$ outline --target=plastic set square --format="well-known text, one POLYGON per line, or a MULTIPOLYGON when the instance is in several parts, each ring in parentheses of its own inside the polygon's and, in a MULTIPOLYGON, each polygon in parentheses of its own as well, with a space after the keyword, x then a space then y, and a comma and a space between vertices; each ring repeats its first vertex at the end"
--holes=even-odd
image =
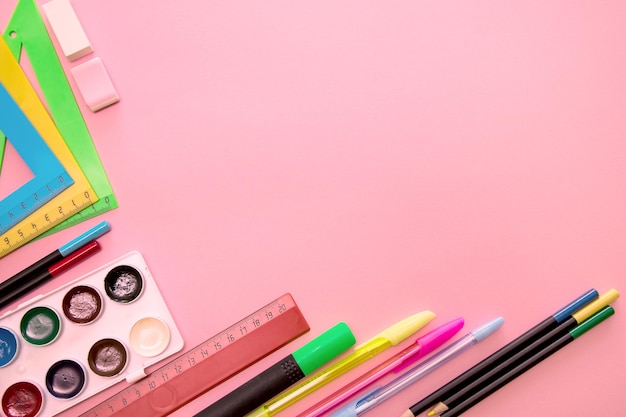
POLYGON ((131 252, 47 294, 36 297, 0 318, 0 390, 2 414, 11 417, 51 416, 61 412, 123 379, 133 382, 145 376, 145 368, 181 350, 183 346, 183 339, 141 254, 137 252, 131 252))

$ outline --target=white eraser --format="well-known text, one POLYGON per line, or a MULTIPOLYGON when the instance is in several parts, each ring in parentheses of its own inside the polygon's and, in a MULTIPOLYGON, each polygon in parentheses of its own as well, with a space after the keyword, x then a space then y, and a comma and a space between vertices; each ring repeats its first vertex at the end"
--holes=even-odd
POLYGON ((66 56, 71 62, 92 52, 93 50, 89 40, 69 0, 53 0, 42 5, 43 10, 62 50, 66 56))
POLYGON ((70 69, 77 86, 85 102, 91 111, 95 112, 119 101, 119 96, 100 58, 96 57, 88 61, 70 69))

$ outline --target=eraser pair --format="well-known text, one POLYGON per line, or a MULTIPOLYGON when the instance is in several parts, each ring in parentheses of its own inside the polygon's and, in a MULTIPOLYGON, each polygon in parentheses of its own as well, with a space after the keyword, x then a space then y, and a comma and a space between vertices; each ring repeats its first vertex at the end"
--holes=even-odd
MULTIPOLYGON (((52 0, 42 5, 43 10, 65 56, 72 62, 93 52, 91 44, 69 0, 52 0)), ((119 96, 100 58, 96 57, 71 69, 76 85, 89 109, 95 112, 119 101, 119 96)))

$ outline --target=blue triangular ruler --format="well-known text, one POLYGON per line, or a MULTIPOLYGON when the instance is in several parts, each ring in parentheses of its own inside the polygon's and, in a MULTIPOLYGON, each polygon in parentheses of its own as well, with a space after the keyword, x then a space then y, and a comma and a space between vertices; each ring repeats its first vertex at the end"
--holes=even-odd
POLYGON ((3 167, 0 167, 0 201, 2 199, 23 184, 33 178, 33 174, 29 168, 12 146, 10 142, 4 140, 5 145, 3 161, 3 167), (4 169, 7 175, 1 175, 2 169, 4 169))
POLYGON ((64 190, 74 182, 63 166, 3 85, 0 82, 0 130, 6 136, 33 174, 33 178, 28 181, 0 201, 0 234, 5 232, 64 190))

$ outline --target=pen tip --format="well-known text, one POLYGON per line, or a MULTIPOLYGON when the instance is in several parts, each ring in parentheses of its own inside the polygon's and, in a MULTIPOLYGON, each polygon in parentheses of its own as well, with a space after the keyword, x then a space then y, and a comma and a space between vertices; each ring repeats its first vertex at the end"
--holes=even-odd
POLYGON ((111 226, 109 222, 108 221, 104 221, 95 227, 99 227, 101 230, 105 231, 109 231, 111 230, 111 226))
POLYGON ((394 346, 400 343, 425 326, 437 316, 431 311, 423 311, 407 318, 387 329, 378 335, 391 341, 394 346))
POLYGON ((501 316, 491 321, 472 331, 476 341, 481 341, 492 333, 496 330, 504 323, 504 320, 501 316))

